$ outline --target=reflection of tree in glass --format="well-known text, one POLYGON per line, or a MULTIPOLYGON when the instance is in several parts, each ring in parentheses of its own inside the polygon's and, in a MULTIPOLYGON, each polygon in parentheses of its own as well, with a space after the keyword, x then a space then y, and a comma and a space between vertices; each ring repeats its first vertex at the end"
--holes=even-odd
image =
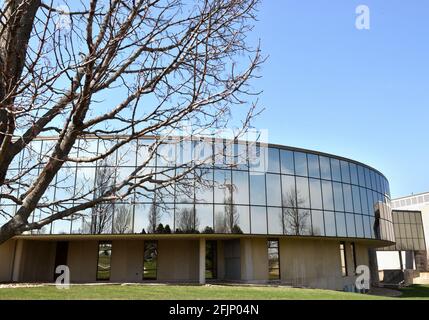
POLYGON ((295 189, 296 188, 291 188, 287 193, 285 198, 283 200, 284 204, 287 208, 283 209, 281 214, 279 218, 283 229, 283 234, 302 235, 309 233, 310 226, 308 224, 308 220, 311 213, 307 210, 299 210, 298 207, 302 207, 302 205, 305 201, 295 189))
POLYGON ((185 208, 175 213, 177 214, 176 215, 176 232, 178 231, 182 233, 196 233, 200 223, 198 217, 196 217, 194 208, 185 208))
POLYGON ((235 206, 231 202, 230 196, 224 204, 224 209, 222 213, 217 215, 215 223, 216 227, 216 233, 229 233, 242 234, 243 232, 239 226, 239 215, 235 206))
POLYGON ((115 215, 115 219, 114 223, 113 228, 114 233, 127 233, 131 232, 132 216, 131 206, 125 205, 118 205, 116 206, 115 215))
POLYGON ((162 216, 161 210, 160 209, 155 203, 155 201, 153 201, 149 210, 148 219, 148 225, 147 232, 150 233, 155 233, 158 226, 161 220, 162 216))
MULTIPOLYGON (((112 222, 114 207, 112 202, 103 202, 94 206, 92 210, 92 223, 91 234, 99 234, 111 232, 112 222)), ((95 198, 104 194, 113 187, 115 182, 116 168, 108 165, 108 161, 104 160, 102 164, 97 168, 96 175, 95 198)))

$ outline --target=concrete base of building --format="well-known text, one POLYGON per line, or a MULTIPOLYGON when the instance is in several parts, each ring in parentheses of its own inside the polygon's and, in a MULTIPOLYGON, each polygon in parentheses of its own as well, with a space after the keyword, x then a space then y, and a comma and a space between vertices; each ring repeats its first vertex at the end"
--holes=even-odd
MULTIPOLYGON (((289 286, 352 291, 356 280, 355 265, 369 265, 368 251, 370 243, 355 241, 355 254, 352 253, 350 242, 345 242, 347 276, 343 276, 339 239, 319 239, 279 238, 279 279, 270 279, 267 242, 269 237, 212 237, 189 239, 183 238, 179 239, 172 235, 158 238, 156 282, 167 283, 199 283, 214 282, 285 285, 289 286), (206 243, 210 240, 216 242, 215 279, 206 279, 206 243)), ((69 267, 71 283, 87 283, 96 282, 100 239, 88 237, 82 239, 72 238, 28 239, 22 237, 7 242, 0 246, 0 282, 54 282, 56 278, 55 269, 56 265, 65 263, 69 267), (58 242, 67 243, 65 257, 60 257, 58 242)), ((147 236, 142 238, 135 237, 131 239, 124 238, 111 240, 112 246, 110 261, 110 276, 108 281, 112 283, 139 283, 146 282, 143 278, 144 262, 144 242, 149 240, 147 236)))

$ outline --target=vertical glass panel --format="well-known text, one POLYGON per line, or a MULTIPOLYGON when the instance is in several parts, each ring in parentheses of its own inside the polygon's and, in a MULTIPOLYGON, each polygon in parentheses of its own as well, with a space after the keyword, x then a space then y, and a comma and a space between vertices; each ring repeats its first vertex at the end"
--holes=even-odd
POLYGON ((356 236, 363 239, 364 235, 363 217, 363 215, 355 215, 356 232, 356 236))
POLYGON ((340 162, 341 168, 342 181, 346 183, 350 183, 351 182, 350 175, 349 166, 348 162, 344 161, 342 161, 340 162))
POLYGON ((233 176, 233 181, 232 179, 233 184, 232 188, 233 192, 233 200, 234 204, 244 204, 248 205, 249 203, 249 173, 246 171, 234 171, 232 172, 233 176))
POLYGON ((151 240, 153 241, 144 241, 144 250, 143 273, 143 280, 156 280, 157 278, 157 263, 158 247, 158 243, 159 242, 151 240))
POLYGON ((97 180, 95 184, 95 167, 88 167, 78 166, 76 178, 75 195, 75 202, 85 202, 93 199, 93 194, 94 188, 98 190, 106 190, 111 187, 115 184, 116 168, 114 167, 99 167, 97 170, 97 180))
POLYGON ((366 187, 365 177, 364 168, 362 166, 358 166, 358 173, 359 181, 359 185, 363 187, 366 187))
MULTIPOLYGON (((134 233, 141 234, 148 233, 152 233, 148 231, 150 231, 150 226, 152 229, 156 229, 157 224, 157 220, 156 222, 155 220, 153 224, 151 224, 148 218, 150 217, 149 212, 151 210, 155 210, 152 208, 154 208, 152 204, 137 204, 135 205, 134 226, 134 233), (155 226, 154 228, 152 227, 155 226)), ((156 215, 155 218, 156 220, 156 215)))
POLYGON ((304 153, 298 152, 294 152, 294 157, 295 169, 296 175, 305 176, 309 175, 308 174, 307 159, 307 155, 304 153))
POLYGON ((288 207, 296 207, 297 205, 296 200, 296 196, 295 177, 293 176, 289 176, 283 175, 281 176, 282 184, 282 200, 283 206, 288 207))
POLYGON ((114 204, 109 202, 103 203, 98 204, 92 208, 92 234, 105 234, 112 233, 112 222, 114 210, 114 204))
POLYGON ((281 172, 284 174, 289 174, 293 175, 295 174, 294 165, 294 160, 293 153, 292 151, 284 150, 280 150, 281 162, 281 172))
POLYGON ((316 179, 309 179, 310 187, 311 207, 311 208, 316 209, 323 209, 322 201, 321 184, 320 180, 316 179))
POLYGON ((243 143, 236 143, 234 146, 234 158, 235 168, 242 170, 248 170, 248 162, 247 145, 243 143))
POLYGON ((370 217, 368 216, 363 216, 364 224, 364 232, 365 238, 371 239, 371 224, 370 217))
POLYGON ((323 215, 323 211, 315 210, 311 210, 312 216, 312 235, 317 236, 323 236, 325 235, 323 215))
POLYGON ((370 213, 368 206, 368 202, 366 189, 360 187, 360 192, 362 208, 362 212, 365 214, 369 215, 370 213))
POLYGON ((360 198, 360 194, 359 187, 355 186, 352 186, 353 200, 354 208, 354 212, 360 214, 362 213, 361 203, 360 198))
POLYGON ((224 170, 216 169, 214 173, 214 185, 215 199, 215 203, 232 203, 232 192, 231 171, 229 170, 224 170))
POLYGON ((214 233, 213 216, 213 205, 209 204, 204 204, 200 205, 198 204, 194 207, 196 208, 195 227, 196 230, 201 233, 208 233, 206 234, 214 233))
MULTIPOLYGON (((71 223, 70 218, 64 218, 66 219, 57 220, 53 222, 52 227, 52 234, 70 234, 71 223)), ((0 216, 0 226, 2 225, 1 214, 0 216)))
POLYGON ((377 190, 377 183, 375 177, 375 172, 372 170, 370 170, 370 174, 371 184, 373 190, 377 190))
POLYGON ((250 174, 250 203, 253 205, 266 205, 265 183, 265 176, 260 174, 250 174))
POLYGON ((100 242, 99 244, 98 255, 97 270, 97 274, 96 279, 99 281, 108 281, 110 278, 111 263, 112 245, 110 242, 100 242))
POLYGON ((335 237, 336 235, 336 231, 335 216, 334 212, 328 211, 324 211, 325 232, 325 235, 331 237, 335 237))
POLYGON ((328 181, 323 181, 322 179, 322 187, 323 201, 323 205, 325 210, 329 210, 333 211, 334 209, 334 202, 333 191, 332 182, 328 181))
POLYGON ((260 207, 252 206, 250 210, 251 210, 251 233, 254 234, 267 234, 267 222, 266 207, 260 207))
POLYGON ((195 182, 195 201, 198 203, 213 203, 213 170, 209 169, 202 169, 200 170, 196 170, 196 176, 197 178, 195 182))
POLYGON ((309 154, 307 155, 308 159, 308 163, 309 177, 317 178, 321 178, 320 177, 319 156, 317 155, 311 154, 309 154))
POLYGON ((335 215, 336 219, 337 235, 339 237, 347 237, 347 232, 346 225, 345 214, 341 212, 336 212, 335 215))
POLYGON ((284 208, 283 213, 281 225, 282 225, 283 233, 289 235, 311 235, 311 215, 310 210, 305 210, 294 208, 284 208))
POLYGON ((269 277, 268 275, 269 280, 279 280, 280 278, 280 273, 279 252, 279 241, 277 240, 269 240, 268 243, 268 269, 269 277))
POLYGON ((353 163, 349 163, 350 168, 351 182, 352 184, 359 185, 359 184, 358 174, 357 165, 353 163))
POLYGON ((193 159, 196 163, 201 164, 202 167, 211 167, 213 164, 213 146, 212 139, 208 138, 207 138, 196 141, 193 141, 192 147, 193 149, 192 154, 193 152, 193 159))
POLYGON ((137 226, 136 233, 171 233, 173 230, 174 222, 173 205, 165 205, 162 207, 158 206, 154 203, 152 204, 142 205, 138 204, 136 208, 137 226), (140 230, 143 225, 143 227, 140 232, 140 230))
POLYGON ((259 143, 252 143, 248 145, 249 161, 249 167, 251 171, 266 172, 268 168, 267 169, 268 163, 268 148, 264 146, 263 146, 259 143))
POLYGON ((267 190, 267 205, 270 206, 281 206, 281 186, 280 175, 276 174, 267 174, 266 176, 267 190))
POLYGON ((321 179, 331 180, 332 179, 331 174, 330 160, 328 157, 320 156, 319 158, 320 160, 321 179))
POLYGON ((367 194, 368 206, 370 215, 374 216, 375 214, 374 202, 373 197, 373 192, 368 189, 366 189, 367 194))
POLYGON ((279 173, 280 171, 280 164, 279 149, 275 148, 268 148, 268 172, 279 173))
POLYGON ((344 197, 345 211, 349 212, 353 212, 353 201, 352 194, 351 185, 345 184, 343 184, 343 191, 344 197))
POLYGON ((335 210, 338 211, 344 211, 344 207, 343 192, 341 183, 338 183, 334 182, 333 185, 334 198, 335 210))
POLYGON ((176 144, 178 144, 174 141, 167 141, 161 144, 158 146, 156 164, 159 168, 160 167, 174 166, 176 162, 176 144))
POLYGON ((196 231, 195 212, 193 204, 177 204, 175 210, 175 233, 195 233, 196 231))
POLYGON ((356 237, 355 223, 354 214, 348 214, 347 212, 346 216, 346 220, 347 232, 348 237, 356 237))
POLYGON ((296 177, 296 181, 297 199, 297 203, 298 207, 303 208, 310 208, 310 202, 309 191, 308 178, 296 177))
POLYGON ((370 172, 368 168, 365 167, 364 170, 365 176, 366 186, 367 188, 371 188, 372 189, 370 176, 370 172))
POLYGON ((123 234, 130 233, 132 232, 133 222, 133 210, 134 206, 130 204, 115 204, 114 220, 113 227, 113 233, 123 234))
POLYGON ((283 226, 282 222, 283 218, 282 210, 283 209, 279 208, 268 207, 268 233, 271 234, 275 235, 279 235, 283 234, 283 226))
POLYGON ((215 233, 230 233, 239 234, 246 233, 246 234, 250 233, 249 206, 223 205, 215 205, 215 233))
POLYGON ((331 158, 331 166, 332 176, 332 180, 341 182, 341 176, 340 161, 337 159, 331 158))
POLYGON ((151 139, 140 139, 138 140, 137 151, 137 166, 145 165, 150 166, 155 166, 155 159, 156 161, 155 151, 153 151, 154 143, 155 141, 151 139))
POLYGON ((118 149, 117 160, 117 165, 120 166, 130 166, 134 167, 136 164, 136 150, 137 146, 136 142, 129 142, 123 146, 118 149))

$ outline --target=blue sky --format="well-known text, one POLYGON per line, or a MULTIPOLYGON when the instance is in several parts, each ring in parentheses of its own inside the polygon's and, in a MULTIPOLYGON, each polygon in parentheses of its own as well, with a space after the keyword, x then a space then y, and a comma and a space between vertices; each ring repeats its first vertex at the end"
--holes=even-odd
POLYGON ((254 82, 255 88, 263 90, 259 106, 267 108, 253 124, 258 128, 269 128, 269 142, 318 150, 351 158, 372 166, 384 173, 389 180, 393 197, 429 191, 429 132, 429 2, 424 0, 396 1, 346 1, 342 0, 320 1, 298 0, 279 1, 265 0, 259 5, 258 22, 251 36, 252 41, 260 37, 264 54, 270 56, 260 71, 262 78, 254 82), (359 30, 355 29, 356 7, 362 3, 370 8, 370 30, 359 30))

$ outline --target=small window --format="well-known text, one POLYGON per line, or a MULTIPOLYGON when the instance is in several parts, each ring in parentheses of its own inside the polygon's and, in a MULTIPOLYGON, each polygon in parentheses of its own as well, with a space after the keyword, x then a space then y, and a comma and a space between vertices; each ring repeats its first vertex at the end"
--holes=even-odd
POLYGON ((354 268, 354 272, 356 275, 357 263, 356 256, 356 252, 355 243, 350 243, 350 247, 352 255, 351 258, 352 256, 352 264, 354 268))
POLYGON ((340 242, 340 250, 341 268, 341 272, 343 277, 344 277, 348 276, 347 263, 345 248, 345 244, 344 242, 340 242))
POLYGON ((279 241, 277 240, 268 240, 268 256, 269 280, 279 280, 280 278, 280 270, 279 249, 279 241))
POLYGON ((98 255, 97 270, 97 281, 107 281, 110 279, 111 263, 112 246, 111 242, 100 242, 99 245, 98 255))
POLYGON ((217 242, 215 241, 206 241, 206 263, 205 261, 206 270, 205 275, 206 279, 216 279, 217 277, 217 242))
POLYGON ((144 261, 143 280, 156 280, 157 278, 157 266, 158 242, 156 241, 144 241, 144 261))

